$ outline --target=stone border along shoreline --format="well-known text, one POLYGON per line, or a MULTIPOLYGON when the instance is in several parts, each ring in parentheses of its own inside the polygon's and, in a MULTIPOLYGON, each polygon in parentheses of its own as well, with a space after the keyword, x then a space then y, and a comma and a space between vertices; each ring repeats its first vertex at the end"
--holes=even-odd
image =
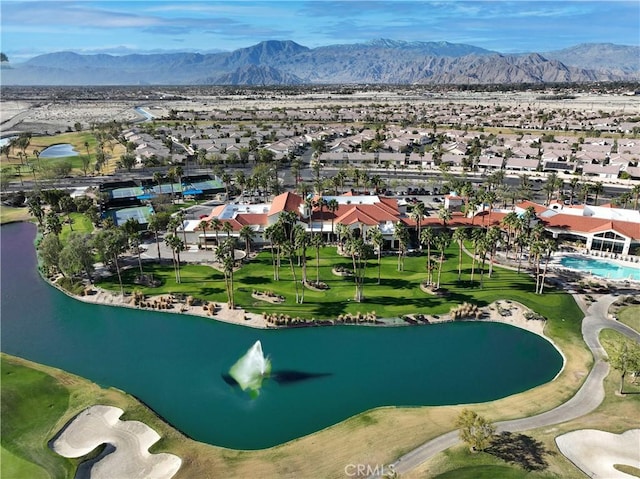
MULTIPOLYGON (((187 304, 187 301, 180 301, 172 294, 162 294, 145 298, 145 303, 172 304, 172 308, 162 309, 144 308, 132 304, 133 294, 123 296, 117 293, 94 286, 90 287, 94 294, 88 294, 84 296, 76 295, 65 290, 45 277, 48 283, 71 298, 87 303, 99 305, 112 306, 164 313, 183 314, 197 316, 233 324, 261 329, 287 329, 287 326, 279 327, 267 322, 263 314, 248 312, 241 308, 230 309, 226 303, 207 302, 209 306, 205 310, 202 304, 187 304)), ((369 322, 361 323, 339 323, 329 320, 314 322, 297 323, 292 327, 313 327, 344 324, 356 324, 370 326, 393 327, 404 327, 421 324, 425 325, 445 323, 456 321, 496 322, 515 326, 543 337, 553 345, 563 356, 563 369, 565 360, 563 353, 551 339, 544 334, 545 320, 535 319, 527 319, 525 315, 532 310, 517 302, 509 300, 498 300, 479 310, 483 313, 480 319, 473 318, 453 319, 450 314, 430 315, 421 315, 428 320, 397 323, 386 322, 382 319, 373 324, 369 322)), ((406 313, 409 318, 416 317, 419 313, 406 313)))

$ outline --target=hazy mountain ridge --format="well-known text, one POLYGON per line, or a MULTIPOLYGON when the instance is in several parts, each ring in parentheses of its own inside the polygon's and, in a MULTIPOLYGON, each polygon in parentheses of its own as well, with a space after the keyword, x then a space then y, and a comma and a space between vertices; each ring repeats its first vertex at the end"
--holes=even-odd
POLYGON ((259 65, 247 65, 237 69, 233 72, 221 75, 215 78, 207 78, 197 81, 196 84, 234 85, 252 85, 256 86, 275 85, 296 85, 305 83, 302 80, 294 75, 280 71, 272 67, 259 65))
POLYGON ((544 53, 547 58, 553 58, 567 65, 598 70, 599 69, 617 71, 628 73, 638 72, 640 69, 640 46, 625 46, 608 43, 602 44, 581 44, 570 48, 544 53))
POLYGON ((230 52, 202 54, 193 53, 142 54, 115 56, 106 54, 84 55, 71 52, 61 52, 38 56, 24 63, 2 70, 2 83, 25 85, 196 84, 273 85, 316 83, 463 84, 584 82, 603 81, 636 81, 640 80, 639 47, 604 44, 585 44, 555 52, 506 55, 469 45, 440 42, 409 42, 385 39, 377 39, 363 44, 331 45, 310 49, 291 41, 267 41, 230 52))

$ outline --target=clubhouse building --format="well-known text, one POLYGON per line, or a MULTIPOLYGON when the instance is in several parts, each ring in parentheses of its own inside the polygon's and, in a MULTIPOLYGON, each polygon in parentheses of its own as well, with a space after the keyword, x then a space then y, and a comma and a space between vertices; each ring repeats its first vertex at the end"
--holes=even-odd
MULTIPOLYGON (((398 245, 394 236, 395 224, 402 221, 412 233, 412 244, 417 244, 417 223, 407 212, 408 205, 394 198, 372 195, 310 196, 306 199, 292 192, 287 192, 275 197, 271 203, 253 204, 226 204, 215 207, 207 217, 185 221, 184 228, 192 243, 204 247, 215 244, 216 238, 227 233, 217 232, 209 226, 203 230, 200 222, 205 221, 210 225, 212 220, 217 219, 222 224, 226 222, 231 224, 231 236, 238 237, 241 228, 248 225, 254 232, 253 242, 259 245, 265 243, 264 232, 267 227, 277 222, 282 212, 294 212, 302 226, 310 233, 322 234, 326 241, 336 240, 338 228, 346 227, 365 235, 370 228, 377 227, 382 231, 385 242, 384 249, 392 249, 398 245)), ((640 211, 599 206, 579 205, 570 206, 559 203, 552 203, 546 207, 526 200, 508 209, 477 210, 475 214, 466 216, 455 210, 460 208, 449 204, 452 216, 445 226, 453 228, 465 226, 487 226, 499 225, 504 217, 512 210, 521 215, 529 208, 533 208, 537 219, 553 237, 582 244, 587 251, 598 251, 627 256, 634 254, 640 246, 640 211)), ((443 228, 443 222, 435 215, 428 214, 421 221, 421 227, 443 228)))

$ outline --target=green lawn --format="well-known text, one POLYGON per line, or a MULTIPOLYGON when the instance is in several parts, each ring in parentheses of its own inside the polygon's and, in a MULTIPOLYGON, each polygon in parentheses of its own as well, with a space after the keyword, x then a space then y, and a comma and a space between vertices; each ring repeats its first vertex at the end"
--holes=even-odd
MULTIPOLYGON (((43 178, 43 173, 40 169, 45 170, 52 166, 65 162, 71 163, 72 174, 83 175, 83 158, 87 158, 87 149, 84 142, 88 143, 89 160, 88 174, 93 174, 95 165, 97 141, 94 135, 89 131, 63 133, 52 136, 43 136, 33 137, 26 151, 28 156, 27 162, 36 164, 38 168, 36 172, 38 179, 43 178), (42 158, 36 159, 35 150, 41 151, 52 145, 70 143, 79 154, 74 156, 55 158, 42 158)), ((105 172, 113 170, 117 160, 124 151, 124 147, 116 142, 112 141, 105 145, 105 152, 110 159, 104 169, 105 172)), ((33 174, 28 166, 24 165, 19 169, 23 179, 33 179, 33 174)), ((6 162, 12 166, 22 164, 15 154, 6 162)), ((15 175, 15 181, 20 179, 15 175)))
MULTIPOLYGON (((84 145, 85 141, 89 144, 90 162, 90 167, 89 172, 92 172, 95 161, 95 153, 97 142, 92 132, 74 132, 64 133, 52 136, 43 136, 33 137, 27 150, 28 158, 28 162, 35 162, 38 166, 43 168, 65 162, 70 162, 75 173, 82 174, 82 157, 87 157, 87 150, 84 145), (42 151, 48 147, 57 144, 64 144, 66 143, 71 144, 78 153, 78 156, 73 156, 57 158, 40 158, 36 161, 35 150, 42 151)), ((20 170, 21 175, 26 179, 33 179, 32 174, 30 169, 24 164, 20 170)), ((20 160, 11 158, 10 163, 15 165, 20 164, 20 160)), ((41 173, 36 172, 37 176, 40 178, 41 173)), ((111 153, 108 149, 106 153, 111 153)))
MULTIPOLYGON (((441 314, 448 313, 451 307, 466 301, 484 306, 498 299, 508 299, 521 302, 544 316, 554 320, 556 333, 569 329, 578 334, 582 314, 571 296, 559 290, 547 289, 543 295, 533 294, 534 282, 527 274, 495 268, 491 279, 485 273, 484 288, 479 287, 479 269, 477 265, 473 284, 470 283, 471 258, 464 256, 462 281, 457 282, 458 248, 453 246, 447 251, 447 260, 443 267, 441 285, 450 291, 449 297, 441 298, 424 293, 419 286, 426 276, 424 256, 406 257, 404 271, 397 272, 397 256, 382 257, 381 284, 377 284, 377 259, 369 260, 364 290, 365 301, 358 303, 353 300, 355 290, 353 279, 333 275, 331 271, 334 266, 351 267, 351 259, 337 255, 335 247, 322 248, 319 276, 331 289, 321 292, 304 289, 304 304, 295 304, 295 291, 289 264, 283 261, 280 271, 280 281, 274 281, 271 255, 264 251, 234 274, 236 304, 255 312, 281 313, 308 318, 336 318, 338 314, 375 311, 378 317, 394 318, 407 313, 441 314), (272 291, 285 297, 285 303, 273 304, 255 300, 250 296, 253 290, 272 291)), ((226 298, 223 274, 208 266, 186 265, 181 267, 182 283, 176 285, 172 266, 147 265, 146 269, 162 280, 163 284, 157 288, 141 288, 132 284, 136 270, 129 270, 123 277, 129 285, 126 290, 140 289, 146 294, 182 293, 210 301, 225 302, 226 298)), ((308 252, 307 276, 311 281, 316 279, 315 258, 313 252, 308 252)), ((110 289, 118 289, 117 276, 101 282, 100 286, 110 289)), ((301 268, 296 266, 296 277, 301 278, 301 268)))
POLYGON ((32 218, 28 211, 26 207, 17 208, 3 205, 0 205, 0 224, 2 224, 20 221, 30 221, 32 218))
POLYGON ((617 315, 619 321, 623 323, 637 331, 640 331, 640 306, 628 306, 621 309, 620 310, 617 315))
MULTIPOLYGON (((610 354, 621 346, 625 341, 630 349, 636 351, 640 351, 640 345, 616 331, 609 329, 605 329, 600 334, 600 341, 606 351, 610 354)), ((624 388, 623 387, 625 393, 632 393, 630 396, 640 403, 640 397, 636 395, 640 393, 640 381, 634 381, 634 377, 631 373, 627 373, 625 377, 624 388)), ((621 378, 621 371, 613 368, 609 375, 615 377, 619 386, 621 378)))
POLYGON ((54 429, 61 416, 66 412, 69 400, 69 392, 50 376, 37 370, 26 368, 2 359, 2 386, 1 390, 2 408, 1 440, 2 454, 1 477, 70 477, 74 467, 72 462, 57 455, 47 445, 47 441, 56 433, 54 429))
POLYGON ((64 245, 72 232, 91 233, 94 228, 93 224, 89 218, 85 214, 79 213, 71 213, 70 216, 72 223, 71 227, 67 222, 67 216, 63 214, 60 218, 63 223, 63 227, 60 236, 60 240, 64 245))

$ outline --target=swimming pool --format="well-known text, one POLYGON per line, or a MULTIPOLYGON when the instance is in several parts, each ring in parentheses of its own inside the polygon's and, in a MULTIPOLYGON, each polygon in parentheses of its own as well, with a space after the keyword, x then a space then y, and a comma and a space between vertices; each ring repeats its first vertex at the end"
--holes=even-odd
POLYGON ((581 271, 605 278, 610 279, 624 280, 627 279, 640 281, 640 269, 634 267, 621 265, 617 263, 610 262, 603 260, 573 256, 566 256, 561 258, 560 263, 564 267, 581 271))

